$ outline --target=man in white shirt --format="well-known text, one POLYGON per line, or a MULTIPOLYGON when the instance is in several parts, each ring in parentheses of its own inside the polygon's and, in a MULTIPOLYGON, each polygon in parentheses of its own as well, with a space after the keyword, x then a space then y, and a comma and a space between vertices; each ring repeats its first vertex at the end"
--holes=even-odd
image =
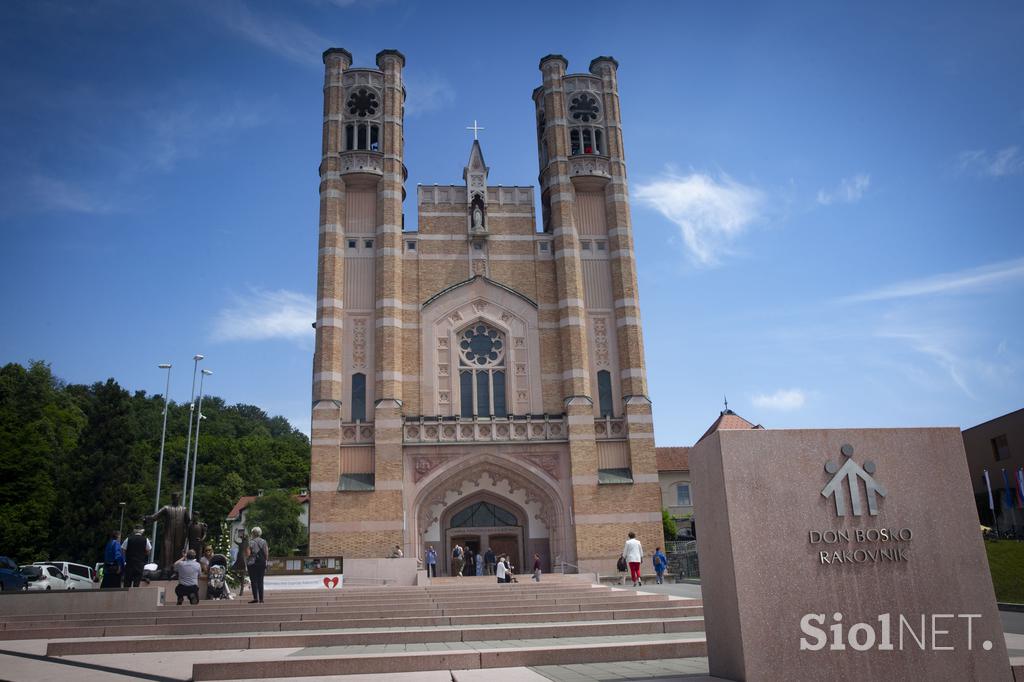
POLYGON ((642 586, 642 582, 640 578, 640 568, 643 558, 643 551, 642 546, 635 533, 630 531, 622 553, 629 567, 631 577, 634 587, 642 586))

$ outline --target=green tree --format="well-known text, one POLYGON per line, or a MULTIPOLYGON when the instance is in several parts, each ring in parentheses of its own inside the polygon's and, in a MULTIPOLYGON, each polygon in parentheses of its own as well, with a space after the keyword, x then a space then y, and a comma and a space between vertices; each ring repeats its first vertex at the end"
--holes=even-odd
POLYGON ((675 520, 671 515, 667 508, 662 508, 662 515, 664 539, 667 542, 676 540, 677 530, 677 525, 675 520))
POLYGON ((265 494, 250 504, 246 513, 246 522, 250 528, 259 526, 271 549, 271 553, 277 556, 290 555, 299 546, 306 543, 306 530, 298 519, 303 509, 292 495, 284 491, 278 490, 265 494))
POLYGON ((51 528, 60 508, 56 479, 58 467, 75 447, 85 423, 84 415, 45 363, 33 361, 28 368, 12 363, 0 368, 0 511, 0 553, 21 561, 46 560, 50 551, 51 528))

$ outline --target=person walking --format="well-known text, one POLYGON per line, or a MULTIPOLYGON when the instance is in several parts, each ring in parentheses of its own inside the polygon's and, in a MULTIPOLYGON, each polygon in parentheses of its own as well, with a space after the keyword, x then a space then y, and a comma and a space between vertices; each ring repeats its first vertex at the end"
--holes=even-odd
POLYGON ((120 531, 112 531, 104 550, 104 570, 101 588, 119 588, 122 584, 122 577, 124 573, 125 561, 120 539, 120 531))
POLYGON ((622 556, 628 564, 631 579, 634 587, 642 586, 642 581, 640 577, 640 570, 643 554, 642 546, 635 533, 630 531, 622 553, 622 556))
POLYGON ((533 575, 532 579, 539 583, 541 578, 541 572, 542 574, 540 555, 535 553, 534 557, 533 568, 533 575))
POLYGON ((663 584, 664 580, 664 576, 667 566, 667 556, 662 551, 660 546, 655 549, 652 559, 653 566, 656 574, 656 584, 663 584))
POLYGON ((260 527, 253 527, 250 532, 250 538, 248 547, 247 570, 250 577, 251 588, 254 598, 248 603, 264 603, 264 579, 269 553, 269 547, 266 541, 262 537, 262 531, 260 527))
POLYGON ((136 524, 132 534, 122 544, 122 550, 125 560, 124 587, 139 587, 143 576, 145 565, 152 549, 152 544, 144 534, 144 527, 136 524))
POLYGON ((483 554, 477 553, 475 559, 476 576, 480 576, 484 575, 484 559, 483 554))
POLYGON ((506 570, 504 562, 502 557, 498 557, 496 567, 496 575, 498 583, 502 583, 509 582, 505 579, 506 577, 506 570))
POLYGON ((239 579, 239 598, 243 595, 248 572, 247 569, 247 564, 249 548, 248 539, 246 534, 244 528, 238 528, 236 534, 236 538, 234 542, 237 548, 235 561, 231 568, 231 572, 239 579))
POLYGON ((178 575, 179 580, 175 590, 177 598, 177 605, 182 605, 183 599, 187 597, 191 605, 196 605, 199 601, 199 594, 198 579, 202 569, 196 558, 196 551, 188 550, 174 565, 175 571, 178 575))
POLYGON ((428 577, 437 577, 436 574, 437 554, 433 546, 429 546, 425 556, 428 577))
POLYGON ((484 558, 486 570, 488 575, 494 575, 495 571, 496 556, 492 549, 488 547, 485 553, 484 558))

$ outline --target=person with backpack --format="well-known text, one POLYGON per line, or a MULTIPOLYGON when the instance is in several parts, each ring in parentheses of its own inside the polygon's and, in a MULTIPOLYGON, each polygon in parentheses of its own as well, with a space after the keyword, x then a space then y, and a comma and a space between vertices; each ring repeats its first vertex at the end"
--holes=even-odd
POLYGON ((628 565, 626 561, 624 556, 620 554, 620 556, 617 561, 616 567, 619 574, 619 584, 624 585, 625 583, 625 574, 628 569, 628 565))
POLYGON ((249 576, 253 598, 249 603, 264 603, 264 579, 269 553, 268 543, 262 537, 262 531, 260 527, 253 527, 250 532, 251 537, 248 544, 246 565, 249 576))
POLYGON ((456 544, 453 548, 452 553, 452 576, 461 577, 464 563, 464 550, 460 545, 456 544))
POLYGON ((662 551, 660 546, 655 549, 652 559, 653 566, 656 574, 656 584, 663 584, 664 576, 667 566, 667 556, 662 551))

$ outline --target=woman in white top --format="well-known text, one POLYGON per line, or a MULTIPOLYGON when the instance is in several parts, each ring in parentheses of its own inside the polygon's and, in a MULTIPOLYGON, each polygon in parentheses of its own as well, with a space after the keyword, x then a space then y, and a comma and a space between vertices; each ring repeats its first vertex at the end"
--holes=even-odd
POLYGON ((640 568, 643 557, 643 551, 641 543, 636 537, 635 533, 630 531, 624 547, 622 555, 628 564, 630 572, 630 576, 633 582, 633 587, 642 586, 642 582, 640 579, 640 568))
POLYGON ((504 562, 503 557, 500 557, 496 565, 496 574, 498 583, 505 583, 506 570, 504 562))

